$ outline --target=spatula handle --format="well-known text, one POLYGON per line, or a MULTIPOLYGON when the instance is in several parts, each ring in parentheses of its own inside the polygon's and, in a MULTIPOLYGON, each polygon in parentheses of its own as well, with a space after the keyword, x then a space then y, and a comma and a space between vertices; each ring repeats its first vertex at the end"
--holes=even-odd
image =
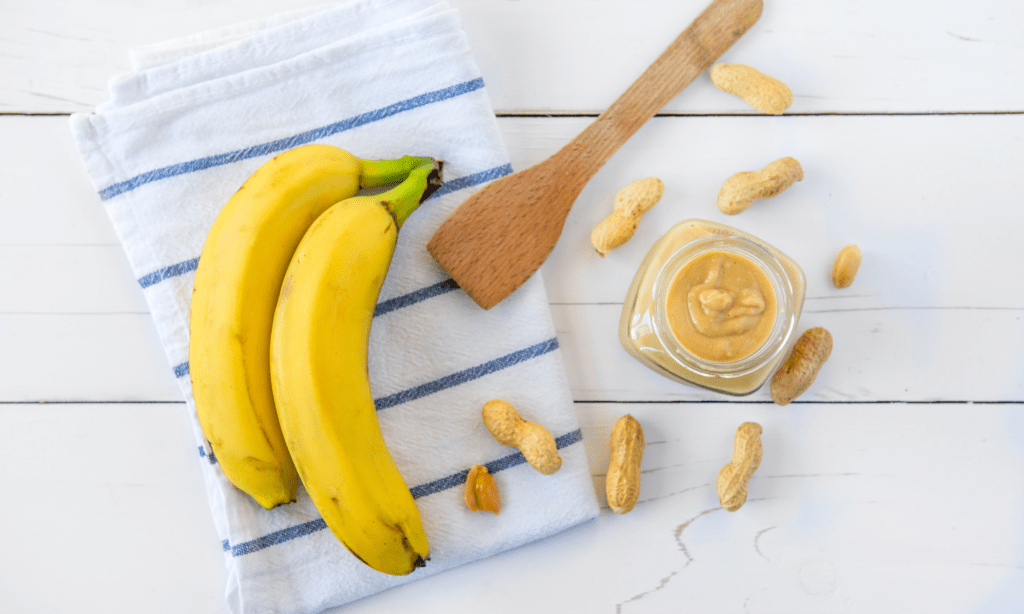
POLYGON ((589 126, 554 156, 572 159, 573 177, 581 188, 628 139, 687 85, 707 69, 741 36, 758 20, 763 8, 762 0, 714 0, 644 72, 630 87, 589 126))

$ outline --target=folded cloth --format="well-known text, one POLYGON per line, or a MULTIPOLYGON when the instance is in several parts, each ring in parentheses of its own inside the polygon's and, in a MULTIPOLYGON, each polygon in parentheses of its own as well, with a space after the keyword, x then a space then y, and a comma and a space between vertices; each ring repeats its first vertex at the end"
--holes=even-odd
POLYGON ((354 0, 173 41, 133 54, 136 72, 111 80, 111 98, 89 114, 73 114, 70 123, 75 143, 147 299, 157 329, 184 396, 228 570, 227 602, 231 611, 315 613, 540 539, 596 517, 598 506, 542 280, 536 275, 503 303, 487 311, 478 308, 428 254, 424 245, 444 220, 473 190, 512 171, 489 99, 454 9, 437 0, 354 0), (371 329, 369 374, 386 442, 419 507, 432 552, 427 567, 404 577, 387 576, 362 565, 330 532, 302 488, 297 502, 266 511, 228 482, 212 456, 196 419, 188 368, 189 305, 196 266, 206 236, 222 205, 259 166, 286 149, 313 142, 337 145, 362 158, 388 159, 408 154, 445 159, 445 184, 404 223, 371 329), (481 407, 491 398, 503 398, 556 435, 564 464, 554 476, 543 476, 529 466, 518 451, 495 442, 482 422, 481 407), (504 497, 501 515, 468 512, 461 494, 468 469, 478 463, 490 468, 504 497))

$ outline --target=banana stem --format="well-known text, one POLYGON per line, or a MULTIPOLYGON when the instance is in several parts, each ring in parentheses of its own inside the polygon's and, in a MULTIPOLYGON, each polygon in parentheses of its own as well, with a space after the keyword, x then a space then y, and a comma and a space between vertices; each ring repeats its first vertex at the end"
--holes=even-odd
POLYGON ((396 225, 399 229, 405 221, 418 207, 423 202, 442 185, 443 178, 442 173, 443 161, 428 158, 418 158, 421 162, 400 184, 379 196, 382 205, 386 207, 395 219, 396 225))
POLYGON ((389 160, 361 160, 360 187, 364 188, 380 186, 404 181, 413 170, 427 163, 433 163, 434 159, 426 157, 405 156, 401 158, 389 160))

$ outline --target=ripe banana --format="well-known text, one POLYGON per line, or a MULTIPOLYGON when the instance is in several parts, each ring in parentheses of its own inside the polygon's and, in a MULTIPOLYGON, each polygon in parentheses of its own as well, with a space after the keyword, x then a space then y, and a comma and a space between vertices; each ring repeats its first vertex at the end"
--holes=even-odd
POLYGON ((231 482, 267 509, 295 500, 298 478, 281 433, 273 403, 268 360, 273 314, 286 268, 299 241, 316 218, 330 206, 356 194, 360 188, 398 182, 427 158, 406 157, 395 160, 369 161, 360 159, 337 147, 311 144, 286 151, 261 166, 228 201, 216 218, 201 253, 195 278, 190 317, 189 370, 199 422, 224 473, 231 482))
POLYGON ((367 370, 368 340, 376 302, 393 254, 399 228, 411 212, 441 184, 441 162, 423 164, 398 186, 380 195, 352 197, 331 207, 314 222, 294 253, 283 283, 274 318, 270 351, 270 369, 279 421, 290 452, 306 489, 330 530, 358 558, 375 570, 394 575, 405 575, 424 565, 430 551, 415 502, 386 446, 377 417, 367 370))

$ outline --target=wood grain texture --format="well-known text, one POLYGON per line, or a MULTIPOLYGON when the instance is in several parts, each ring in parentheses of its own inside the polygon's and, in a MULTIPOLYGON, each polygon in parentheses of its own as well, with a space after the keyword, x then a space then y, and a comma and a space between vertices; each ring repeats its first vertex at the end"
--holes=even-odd
POLYGON ((434 235, 427 246, 429 252, 476 303, 488 310, 504 299, 535 273, 549 255, 560 235, 567 215, 585 185, 629 138, 662 107, 706 69, 757 21, 763 8, 760 0, 715 0, 698 16, 615 102, 582 132, 550 158, 520 172, 501 178, 474 194, 455 210, 434 235))

